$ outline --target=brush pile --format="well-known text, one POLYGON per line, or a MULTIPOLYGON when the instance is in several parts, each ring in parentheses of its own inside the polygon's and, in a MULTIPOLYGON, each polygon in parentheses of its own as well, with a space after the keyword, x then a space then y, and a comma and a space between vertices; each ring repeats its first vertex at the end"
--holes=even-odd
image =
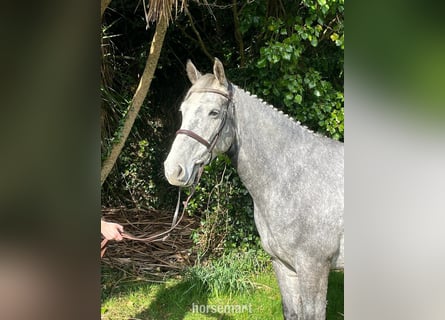
MULTIPOLYGON (((101 263, 108 265, 113 268, 121 269, 136 275, 140 275, 158 277, 168 275, 178 274, 184 267, 193 265, 196 255, 192 252, 193 242, 191 235, 193 231, 199 226, 199 220, 192 217, 188 217, 186 213, 182 220, 176 228, 172 230, 168 237, 154 242, 147 243, 139 241, 125 239, 118 242, 110 240, 107 244, 107 249, 101 263)), ((173 213, 165 211, 134 209, 119 208, 115 209, 102 209, 102 216, 104 220, 121 224, 126 232, 137 237, 145 237, 160 233, 169 229, 172 223, 173 213)))

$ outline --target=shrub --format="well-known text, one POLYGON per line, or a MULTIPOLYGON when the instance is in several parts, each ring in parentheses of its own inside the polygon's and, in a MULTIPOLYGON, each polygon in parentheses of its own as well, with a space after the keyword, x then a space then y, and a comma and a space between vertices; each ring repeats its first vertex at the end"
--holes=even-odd
POLYGON ((242 184, 228 157, 223 154, 214 160, 210 165, 205 168, 200 182, 189 204, 188 210, 191 215, 197 215, 201 217, 201 227, 195 231, 193 235, 199 255, 204 255, 212 253, 220 253, 226 250, 246 251, 259 248, 259 237, 254 223, 253 212, 253 202, 248 192, 242 184))

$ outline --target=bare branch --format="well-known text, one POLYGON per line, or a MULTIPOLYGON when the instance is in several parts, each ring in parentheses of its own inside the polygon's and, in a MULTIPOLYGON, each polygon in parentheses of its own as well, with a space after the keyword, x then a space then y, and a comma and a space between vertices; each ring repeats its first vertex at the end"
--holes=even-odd
POLYGON ((185 11, 188 17, 191 24, 191 26, 196 35, 201 48, 206 55, 210 60, 213 64, 214 58, 211 54, 210 54, 205 45, 201 37, 199 32, 196 27, 194 23, 193 17, 191 15, 188 9, 189 8, 185 8, 185 11))
POLYGON ((244 49, 244 44, 240 30, 239 13, 238 14, 237 0, 233 0, 233 5, 232 10, 234 22, 234 28, 235 38, 237 42, 239 47, 240 61, 240 67, 244 67, 245 62, 244 49))

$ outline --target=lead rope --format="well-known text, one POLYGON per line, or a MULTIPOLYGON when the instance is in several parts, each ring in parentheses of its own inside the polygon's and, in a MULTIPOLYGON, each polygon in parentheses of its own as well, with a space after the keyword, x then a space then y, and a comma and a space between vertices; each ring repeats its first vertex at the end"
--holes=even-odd
POLYGON ((181 193, 181 189, 179 186, 178 191, 178 198, 176 208, 174 214, 174 215, 171 226, 173 229, 173 227, 176 223, 179 212, 180 205, 181 193))
MULTIPOLYGON (((171 231, 177 227, 182 220, 189 202, 195 191, 201 177, 203 171, 203 167, 200 167, 198 173, 196 181, 194 184, 189 196, 187 198, 183 203, 183 209, 181 215, 178 220, 180 204, 181 192, 181 188, 179 188, 177 205, 175 211, 171 226, 168 230, 151 236, 145 237, 137 237, 127 232, 122 232, 121 234, 123 238, 131 240, 144 242, 149 243, 157 241, 165 241, 168 237, 171 231)), ((104 238, 101 243, 101 259, 104 255, 107 247, 106 247, 108 240, 104 238)))

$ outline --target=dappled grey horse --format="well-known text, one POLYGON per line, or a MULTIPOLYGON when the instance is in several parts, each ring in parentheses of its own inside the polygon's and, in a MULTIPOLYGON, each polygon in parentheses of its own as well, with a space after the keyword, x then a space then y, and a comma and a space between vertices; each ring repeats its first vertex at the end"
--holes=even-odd
POLYGON ((206 165, 219 153, 227 153, 231 158, 243 183, 254 200, 254 218, 264 249, 270 254, 282 296, 283 312, 285 319, 325 319, 326 297, 329 272, 331 268, 343 268, 343 241, 344 151, 343 144, 314 133, 256 97, 231 84, 226 78, 222 63, 216 58, 212 74, 202 75, 191 62, 187 62, 187 74, 193 85, 181 105, 182 123, 164 165, 166 177, 171 184, 179 186, 190 186, 195 182, 202 167, 206 165))

